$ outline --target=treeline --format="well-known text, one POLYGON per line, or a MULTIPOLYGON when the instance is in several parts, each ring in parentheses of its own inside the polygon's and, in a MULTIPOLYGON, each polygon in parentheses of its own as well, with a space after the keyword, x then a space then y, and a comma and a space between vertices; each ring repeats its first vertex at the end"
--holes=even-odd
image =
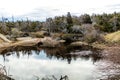
MULTIPOLYGON (((111 14, 108 14, 104 13, 100 15, 101 14, 94 14, 90 16, 89 14, 85 14, 78 16, 72 16, 69 11, 67 14, 68 15, 62 16, 56 16, 53 18, 47 18, 46 21, 43 22, 39 21, 33 21, 29 20, 23 21, 9 21, 8 19, 4 18, 3 17, 1 22, 0 20, 0 33, 6 34, 10 34, 16 30, 16 31, 27 32, 34 32, 43 30, 54 33, 55 32, 73 33, 82 33, 82 30, 79 28, 83 25, 86 24, 90 24, 96 29, 102 32, 113 32, 119 30, 120 30, 120 13, 117 13, 115 12, 111 14)), ((88 25, 86 26, 90 27, 88 25)))

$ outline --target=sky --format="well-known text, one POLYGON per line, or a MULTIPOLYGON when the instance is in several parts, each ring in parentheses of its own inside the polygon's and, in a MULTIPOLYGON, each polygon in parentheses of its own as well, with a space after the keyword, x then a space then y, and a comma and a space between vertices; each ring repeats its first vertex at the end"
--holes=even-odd
POLYGON ((51 17, 65 15, 68 13, 66 12, 71 12, 72 15, 74 15, 78 16, 85 13, 89 14, 93 14, 93 13, 97 14, 106 13, 112 13, 116 11, 116 12, 120 12, 120 0, 0 0, 0 17, 7 17, 12 18, 10 17, 15 16, 13 17, 20 20, 23 19, 27 19, 27 18, 31 20, 40 20, 40 21, 44 20, 49 17, 51 17))

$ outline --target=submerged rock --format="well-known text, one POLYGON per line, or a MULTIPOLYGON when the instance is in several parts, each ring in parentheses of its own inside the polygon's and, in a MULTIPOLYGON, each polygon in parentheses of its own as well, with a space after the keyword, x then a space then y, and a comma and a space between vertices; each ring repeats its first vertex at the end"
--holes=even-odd
POLYGON ((82 56, 90 56, 92 53, 93 55, 92 51, 88 50, 90 51, 82 51, 78 52, 70 53, 71 55, 82 56))

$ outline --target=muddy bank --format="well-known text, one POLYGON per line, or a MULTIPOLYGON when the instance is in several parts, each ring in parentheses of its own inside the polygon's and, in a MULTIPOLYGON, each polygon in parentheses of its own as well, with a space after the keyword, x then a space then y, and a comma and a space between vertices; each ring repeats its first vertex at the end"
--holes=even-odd
POLYGON ((102 52, 101 54, 105 57, 104 58, 117 64, 120 64, 120 46, 109 46, 111 47, 106 47, 102 52))
POLYGON ((119 80, 120 78, 120 46, 118 45, 110 45, 106 47, 105 47, 100 54, 101 54, 103 58, 102 59, 102 60, 97 63, 97 64, 95 65, 99 67, 97 68, 100 75, 102 75, 100 79, 101 80, 119 80))

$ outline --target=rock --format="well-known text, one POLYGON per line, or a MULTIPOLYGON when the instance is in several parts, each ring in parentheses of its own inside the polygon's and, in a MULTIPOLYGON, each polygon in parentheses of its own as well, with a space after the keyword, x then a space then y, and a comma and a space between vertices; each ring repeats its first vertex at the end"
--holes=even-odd
POLYGON ((19 37, 21 38, 16 38, 17 41, 29 40, 33 38, 31 37, 19 37))
POLYGON ((72 46, 89 46, 88 43, 79 41, 75 42, 73 42, 69 45, 72 46))
POLYGON ((46 36, 51 36, 49 35, 51 34, 46 31, 39 31, 37 32, 31 32, 30 35, 32 37, 40 38, 44 38, 46 36))
POLYGON ((82 51, 78 52, 70 53, 71 55, 82 56, 88 56, 92 55, 92 51, 82 51))
POLYGON ((11 45, 13 46, 33 46, 39 43, 40 41, 41 43, 41 39, 39 38, 30 38, 32 39, 27 39, 19 41, 16 41, 16 42, 11 45))
POLYGON ((0 43, 3 43, 4 42, 1 38, 0 41, 0 43))
POLYGON ((10 43, 6 42, 0 43, 0 53, 5 50, 11 48, 15 47, 13 48, 20 46, 22 47, 27 46, 34 46, 38 44, 40 41, 41 43, 41 39, 39 38, 31 38, 33 39, 29 39, 25 40, 27 39, 24 40, 12 42, 10 43))
POLYGON ((58 42, 63 43, 67 42, 64 40, 58 40, 58 42))
POLYGON ((59 41, 57 41, 49 37, 44 37, 46 38, 41 39, 42 45, 40 46, 49 47, 57 47, 59 45, 59 41))
POLYGON ((12 42, 10 40, 6 38, 3 34, 0 34, 0 39, 4 41, 5 42, 12 42))

